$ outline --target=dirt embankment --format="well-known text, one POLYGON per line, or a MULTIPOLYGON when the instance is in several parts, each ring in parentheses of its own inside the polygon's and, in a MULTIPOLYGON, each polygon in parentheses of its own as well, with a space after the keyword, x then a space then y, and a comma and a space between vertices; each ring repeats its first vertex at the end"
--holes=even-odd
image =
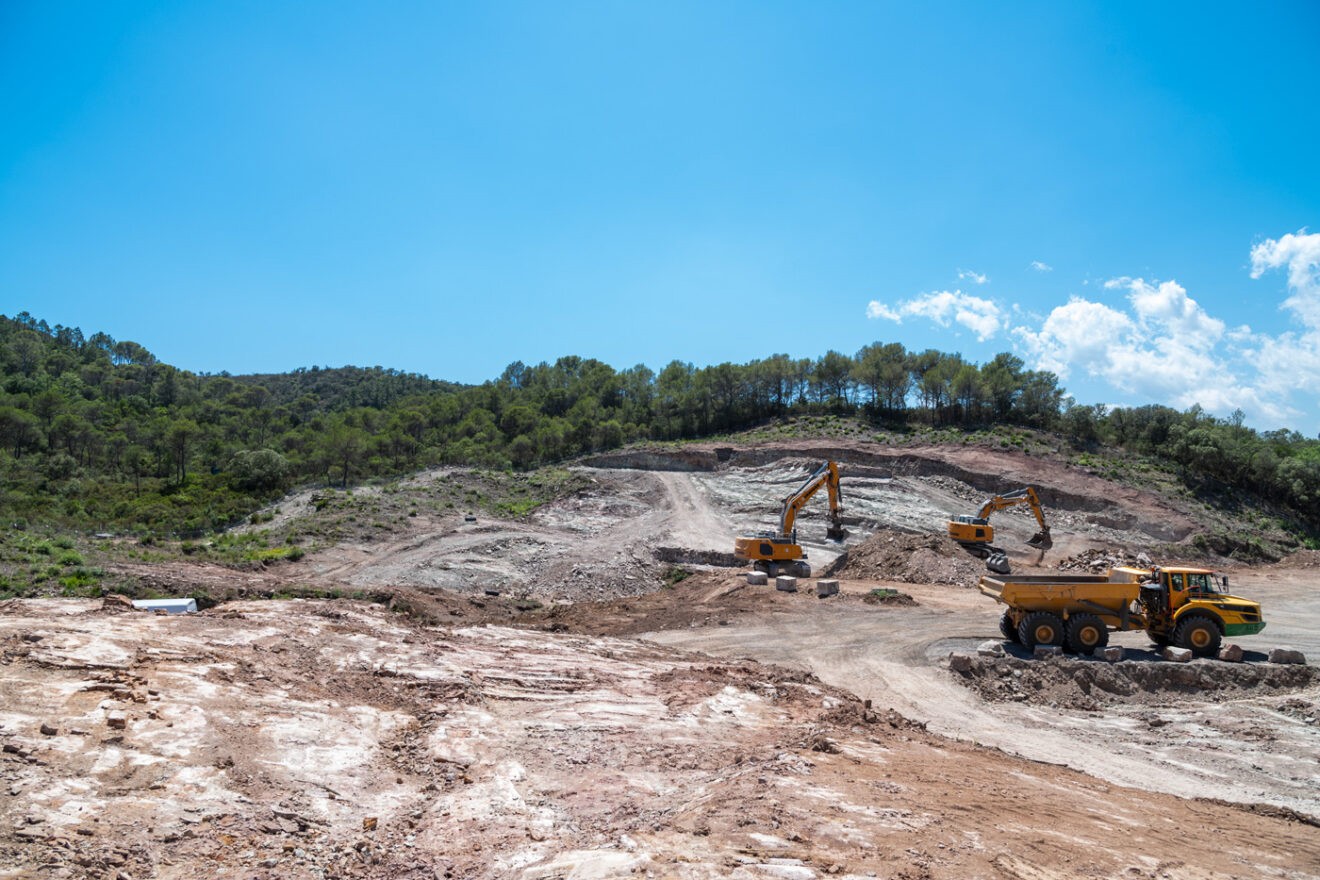
MULTIPOLYGON (((1198 660, 1188 663, 1162 662, 1152 656, 1114 663, 1088 659, 1056 658, 1044 662, 1011 656, 987 657, 972 655, 962 662, 965 668, 953 674, 990 702, 1020 702, 1056 708, 1098 711, 1107 706, 1124 705, 1165 706, 1189 700, 1215 702, 1296 692, 1320 683, 1320 668, 1304 665, 1278 665, 1260 662, 1226 663, 1215 660, 1198 660)), ((1312 708, 1310 724, 1316 723, 1314 707, 1307 701, 1293 698, 1300 706, 1312 708)))

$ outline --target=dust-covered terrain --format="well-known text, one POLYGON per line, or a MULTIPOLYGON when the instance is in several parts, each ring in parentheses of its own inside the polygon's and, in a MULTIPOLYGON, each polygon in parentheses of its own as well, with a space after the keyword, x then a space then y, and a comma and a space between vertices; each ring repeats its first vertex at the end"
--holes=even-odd
POLYGON ((0 877, 980 877, 1320 877, 1320 687, 1313 667, 1266 663, 1265 652, 1282 644, 1320 658, 1320 569, 1312 552, 1258 568, 1210 558, 1192 540, 1209 527, 1195 503, 1115 484, 1057 461, 977 448, 890 448, 802 441, 737 448, 702 446, 601 456, 571 470, 555 500, 504 516, 436 500, 463 475, 445 468, 384 489, 290 496, 248 528, 324 536, 303 559, 235 568, 200 559, 115 561, 115 575, 158 594, 205 594, 214 607, 183 617, 128 610, 118 601, 26 600, 0 604, 0 877), (1114 634, 1123 662, 979 655, 978 648, 999 640, 996 605, 973 589, 982 564, 943 537, 947 514, 973 512, 984 496, 1030 483, 1042 492, 1056 545, 1044 555, 1023 545, 1037 523, 1020 508, 995 514, 997 539, 1019 572, 1148 557, 1216 562, 1229 570, 1235 591, 1263 602, 1268 629, 1243 641, 1246 663, 1161 661, 1141 633, 1114 634), (774 527, 781 500, 827 457, 841 463, 847 540, 826 543, 823 496, 806 507, 797 525, 814 571, 840 579, 840 593, 818 598, 811 578, 792 592, 750 584, 729 556, 735 536, 774 527), (258 601, 287 595, 356 597, 258 601))

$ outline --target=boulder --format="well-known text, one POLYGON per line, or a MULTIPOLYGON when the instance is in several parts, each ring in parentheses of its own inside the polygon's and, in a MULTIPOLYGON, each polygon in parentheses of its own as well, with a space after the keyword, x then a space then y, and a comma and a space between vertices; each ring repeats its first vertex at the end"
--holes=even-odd
POLYGON ((1119 646, 1108 646, 1104 647, 1096 648, 1092 651, 1092 657, 1110 662, 1118 662, 1123 660, 1125 655, 1125 649, 1119 646))
POLYGON ((949 659, 950 669, 955 672, 964 673, 970 672, 973 667, 973 659, 971 655, 960 653, 951 653, 949 659))
POLYGON ((1164 648, 1162 654, 1163 658, 1168 661, 1183 663, 1190 662, 1193 657, 1192 651, 1188 649, 1171 646, 1164 648))
POLYGON ((111 611, 131 611, 135 610, 133 602, 129 597, 121 594, 110 594, 103 597, 102 604, 102 610, 111 611))
POLYGON ((1243 651, 1240 646, 1233 644, 1224 644, 1221 648, 1218 655, 1218 659, 1225 662, 1237 663, 1243 661, 1243 651))
POLYGON ((1306 665, 1306 661, 1304 655, 1299 651, 1293 649, 1281 647, 1276 647, 1269 652, 1268 659, 1269 663, 1293 665, 1306 665))
POLYGON ((978 655, 986 657, 1004 657, 1005 651, 1002 642, 992 640, 983 642, 978 646, 977 651, 978 655))
POLYGON ((1033 656, 1037 659, 1045 659, 1062 656, 1063 651, 1062 646, 1052 645, 1037 645, 1034 649, 1033 656))

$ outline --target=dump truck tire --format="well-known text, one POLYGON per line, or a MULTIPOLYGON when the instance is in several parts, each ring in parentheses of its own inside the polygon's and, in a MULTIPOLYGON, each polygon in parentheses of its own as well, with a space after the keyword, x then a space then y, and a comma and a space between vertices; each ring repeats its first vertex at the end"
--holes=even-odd
POLYGON ((1199 657, 1213 656, 1217 654, 1222 638, 1222 634, 1217 623, 1210 617, 1200 614, 1185 616, 1175 627, 1173 644, 1192 651, 1193 655, 1199 657))
POLYGON ((1033 649, 1039 645, 1052 646, 1062 646, 1064 639, 1064 626, 1061 617, 1049 612, 1034 612, 1026 615, 1019 624, 1018 631, 1021 644, 1029 649, 1033 649))
POLYGON ((1094 614, 1083 613, 1070 616, 1066 626, 1065 646, 1068 651, 1079 654, 1088 654, 1095 649, 1104 647, 1108 644, 1109 632, 1102 620, 1094 614))
POLYGON ((1001 616, 999 623, 1000 630, 1005 639, 1013 643, 1020 643, 1020 638, 1016 624, 1013 621, 1011 613, 1006 610, 1001 616))
POLYGON ((1148 637, 1153 644, 1161 648, 1166 647, 1170 644, 1170 640, 1167 636, 1147 630, 1148 637))

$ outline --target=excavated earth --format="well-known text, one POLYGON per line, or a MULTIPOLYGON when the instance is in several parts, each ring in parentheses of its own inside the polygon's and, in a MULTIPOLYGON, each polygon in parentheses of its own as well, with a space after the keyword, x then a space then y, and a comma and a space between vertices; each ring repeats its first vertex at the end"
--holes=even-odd
MULTIPOLYGON (((1044 497, 1057 544, 1044 556, 1021 545, 1037 524, 1019 509, 996 514, 995 527, 1018 572, 1159 553, 1162 562, 1203 528, 1195 510, 1047 459, 974 448, 916 448, 802 441, 732 449, 715 445, 597 457, 581 470, 587 489, 516 520, 425 512, 381 538, 347 541, 290 563, 243 571, 195 562, 118 564, 115 573, 167 593, 234 597, 196 615, 164 616, 72 599, 0 603, 0 877, 509 877, 528 878, 667 877, 1320 878, 1320 687, 1312 667, 1268 664, 1264 652, 1283 644, 1320 658, 1320 554, 1300 553, 1278 565, 1230 569, 1234 590, 1264 603, 1267 631, 1243 642, 1247 663, 1160 661, 1140 633, 1113 636, 1129 653, 1125 662, 978 657, 961 673, 948 660, 998 638, 996 605, 973 589, 981 564, 941 537, 947 513, 971 511, 985 494, 1031 483, 1044 497), (736 535, 772 526, 780 499, 827 456, 841 462, 850 535, 842 545, 824 542, 823 504, 809 505, 798 524, 813 567, 840 579, 840 594, 818 599, 810 578, 795 593, 748 585, 727 556, 736 535), (368 600, 251 600, 297 592, 352 591, 368 600), (660 584, 677 566, 693 572, 679 583, 660 584)), ((281 522, 316 515, 308 498, 281 503, 281 522)), ((410 480, 420 494, 441 474, 410 480)))

